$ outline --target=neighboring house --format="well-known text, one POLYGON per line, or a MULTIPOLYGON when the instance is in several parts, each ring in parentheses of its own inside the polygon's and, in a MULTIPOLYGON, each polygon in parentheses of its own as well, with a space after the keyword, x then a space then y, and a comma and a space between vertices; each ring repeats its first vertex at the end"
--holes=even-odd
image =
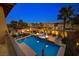
MULTIPOLYGON (((52 23, 48 22, 50 23, 42 23, 42 27, 45 28, 47 28, 51 30, 63 30, 63 22, 50 22, 52 23)), ((32 28, 37 28, 37 27, 41 25, 38 23, 37 24, 33 23, 34 24, 30 23, 27 25, 32 28)), ((64 29, 72 29, 72 28, 71 24, 66 24, 65 26, 66 28, 64 29)))

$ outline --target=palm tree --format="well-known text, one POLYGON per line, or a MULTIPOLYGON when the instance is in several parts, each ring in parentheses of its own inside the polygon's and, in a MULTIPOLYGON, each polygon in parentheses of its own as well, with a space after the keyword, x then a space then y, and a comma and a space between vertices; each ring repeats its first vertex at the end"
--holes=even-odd
POLYGON ((65 38, 65 32, 64 34, 65 30, 65 26, 67 21, 71 19, 69 18, 73 15, 73 11, 72 7, 68 6, 70 7, 64 7, 59 10, 59 12, 58 19, 59 19, 63 20, 64 24, 63 22, 63 32, 65 38))

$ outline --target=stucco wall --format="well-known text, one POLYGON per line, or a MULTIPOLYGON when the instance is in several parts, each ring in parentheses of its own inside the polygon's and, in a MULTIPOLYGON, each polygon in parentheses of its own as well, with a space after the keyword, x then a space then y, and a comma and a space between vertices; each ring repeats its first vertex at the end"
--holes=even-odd
POLYGON ((2 7, 0 5, 0 43, 4 43, 4 38, 6 34, 6 33, 8 30, 6 24, 4 12, 2 7))

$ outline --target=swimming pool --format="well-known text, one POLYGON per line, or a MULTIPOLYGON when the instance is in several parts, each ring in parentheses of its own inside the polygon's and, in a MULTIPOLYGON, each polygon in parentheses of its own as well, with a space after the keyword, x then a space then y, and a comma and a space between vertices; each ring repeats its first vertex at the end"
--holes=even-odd
POLYGON ((56 56, 59 50, 60 46, 57 45, 49 42, 36 37, 32 35, 33 36, 30 36, 26 38, 19 40, 16 41, 20 44, 23 42, 28 45, 28 46, 34 50, 37 56, 42 56, 44 53, 44 56, 56 56))

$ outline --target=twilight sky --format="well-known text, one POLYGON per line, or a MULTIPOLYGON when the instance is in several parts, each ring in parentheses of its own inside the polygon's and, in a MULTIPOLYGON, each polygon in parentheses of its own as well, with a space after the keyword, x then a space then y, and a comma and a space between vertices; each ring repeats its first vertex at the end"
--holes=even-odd
POLYGON ((6 23, 10 23, 12 19, 13 20, 17 20, 17 21, 21 19, 25 22, 29 23, 36 22, 60 22, 60 20, 57 20, 57 16, 59 13, 59 11, 61 8, 62 7, 71 5, 74 9, 77 9, 78 8, 78 10, 77 10, 73 13, 78 13, 79 14, 79 4, 74 4, 62 3, 64 4, 60 3, 17 3, 12 9, 9 13, 7 17, 6 18, 6 23))

